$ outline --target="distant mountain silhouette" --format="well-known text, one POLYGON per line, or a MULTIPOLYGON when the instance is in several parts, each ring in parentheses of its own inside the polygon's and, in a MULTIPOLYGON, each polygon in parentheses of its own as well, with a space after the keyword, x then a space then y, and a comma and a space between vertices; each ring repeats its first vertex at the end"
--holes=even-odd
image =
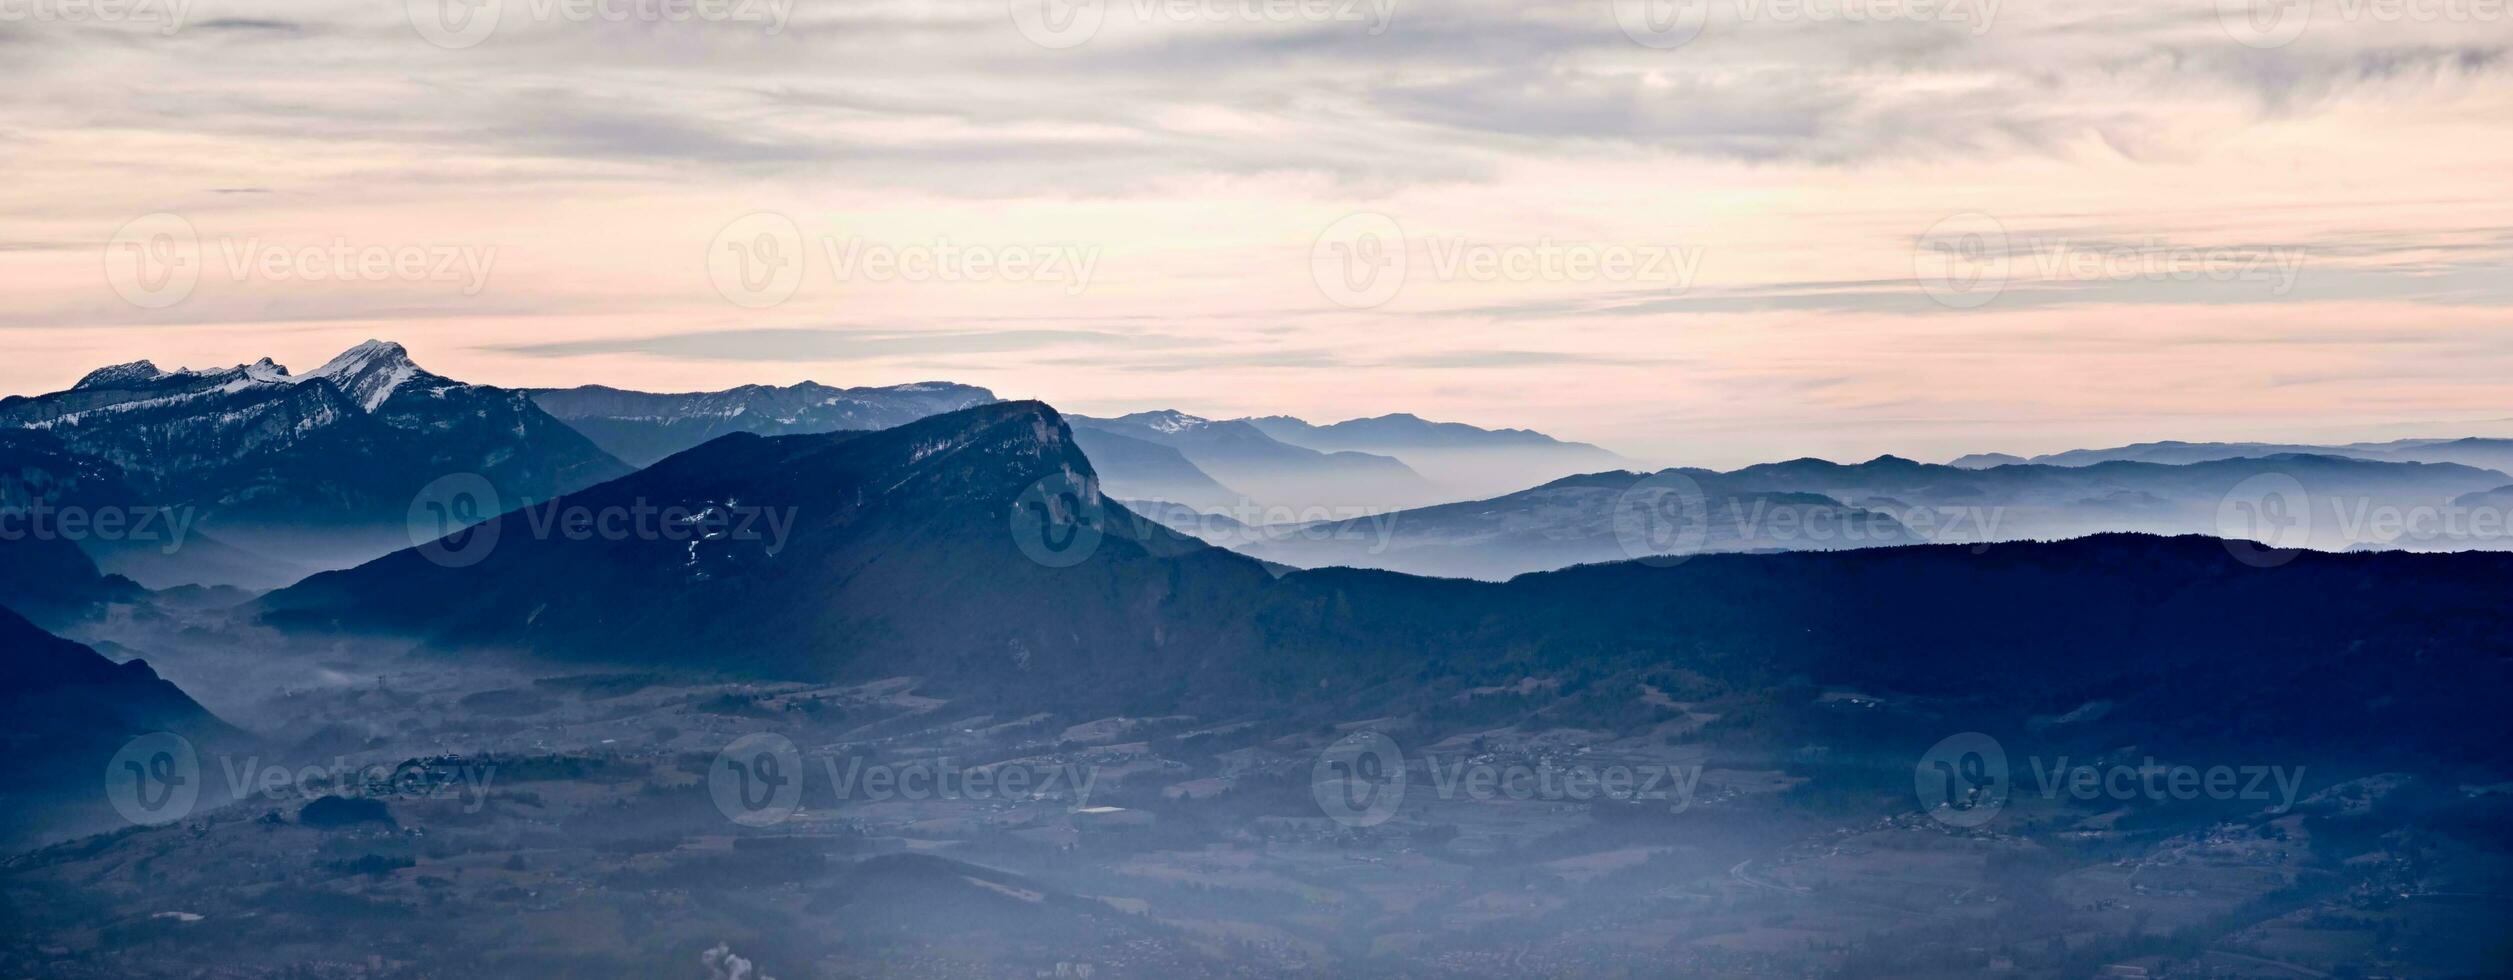
POLYGON ((162 679, 141 660, 117 664, 85 646, 51 635, 8 608, 0 612, 0 717, 0 776, 11 788, 12 805, 0 809, 0 841, 19 842, 20 835, 37 825, 57 825, 64 820, 104 820, 104 782, 108 762, 130 738, 154 732, 172 732, 208 745, 239 736, 174 685, 162 679))
POLYGON ((1558 440, 1546 434, 1524 429, 1486 429, 1461 423, 1428 421, 1412 414, 1399 413, 1318 426, 1290 416, 1271 416, 1244 420, 1282 442, 1322 451, 1357 451, 1396 457, 1439 486, 1445 499, 1472 499, 1524 488, 1560 477, 1628 466, 1629 460, 1591 444, 1558 440))
POLYGON ((2340 444, 2306 444, 2157 441, 2103 449, 2082 449, 2025 458, 2003 453, 1972 454, 1953 460, 1952 465, 1969 469, 2026 462, 2062 466, 2086 466, 2104 462, 2131 461, 2177 464, 2294 454, 2319 455, 2398 462, 2452 463, 2513 474, 2513 439, 2483 438, 2429 438, 2340 444))
POLYGON ((1177 503, 1196 510, 1230 511, 1242 508, 1252 499, 1219 483, 1172 447, 1099 428, 1076 426, 1072 430, 1077 446, 1084 451, 1103 480, 1102 491, 1116 499, 1151 499, 1177 503))
POLYGON ((1669 499, 1661 484, 1636 473, 1617 472, 1569 477, 1493 499, 1432 506, 1353 520, 1260 528, 1241 552, 1299 567, 1339 566, 1384 569, 1412 574, 1502 580, 1528 572, 1662 555, 1769 550, 1826 550, 1922 543, 1925 539, 1885 512, 1849 506, 1820 494, 1784 491, 1703 492, 1697 500, 1669 499))
POLYGON ((1072 425, 1170 447, 1217 481, 1250 494, 1257 505, 1297 509, 1360 511, 1428 502, 1441 496, 1437 488, 1399 460, 1387 456, 1349 451, 1323 452, 1279 441, 1248 420, 1215 421, 1174 411, 1154 411, 1113 418, 1071 417, 1072 425))
POLYGON ((597 386, 533 390, 532 397, 539 406, 582 432, 602 448, 634 466, 643 466, 730 432, 777 435, 891 428, 921 418, 997 400, 990 390, 940 381, 881 387, 840 388, 805 382, 783 387, 748 385, 722 391, 660 394, 597 386))
MULTIPOLYGON (((1698 469, 1586 474, 1490 499, 1407 510, 1357 520, 1261 528, 1242 551, 1302 568, 1333 565, 1492 579, 1592 562, 1625 560, 1662 552, 1648 538, 1680 543, 1682 553, 1770 550, 1835 550, 1917 543, 1969 543, 2077 537, 2114 530, 2173 535, 2240 533, 2251 497, 2296 491, 2293 539, 2275 543, 2339 550, 2361 543, 2377 526, 2362 518, 2375 507, 2433 509, 2506 481, 2499 473, 2453 464, 2414 464, 2319 456, 2235 458, 2180 465, 2119 461, 2080 467, 2020 463, 1975 470, 1885 456, 1854 465, 1807 458, 1722 472, 1698 469), (1695 499, 1649 513, 1640 497, 1659 485, 1682 485, 1695 499)), ((2511 536, 2462 547, 2513 547, 2511 536)))

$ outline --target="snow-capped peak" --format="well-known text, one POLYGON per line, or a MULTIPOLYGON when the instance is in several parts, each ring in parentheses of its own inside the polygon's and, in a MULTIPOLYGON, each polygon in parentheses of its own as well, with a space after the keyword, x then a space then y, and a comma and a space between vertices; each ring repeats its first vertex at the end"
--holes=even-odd
POLYGON ((1210 420, 1173 410, 1162 410, 1129 415, 1120 420, 1135 423, 1162 433, 1171 434, 1209 424, 1210 420))
POLYGON ((100 368, 88 373, 73 386, 73 390, 107 387, 154 380, 164 377, 165 373, 150 361, 146 359, 100 368))
POLYGON ((300 382, 316 378, 325 378, 356 400, 366 411, 373 412, 402 385, 420 372, 401 344, 370 339, 338 355, 319 368, 295 379, 300 382))
POLYGON ((246 377, 254 381, 269 383, 293 380, 287 368, 276 363, 270 357, 263 357, 241 369, 246 377))

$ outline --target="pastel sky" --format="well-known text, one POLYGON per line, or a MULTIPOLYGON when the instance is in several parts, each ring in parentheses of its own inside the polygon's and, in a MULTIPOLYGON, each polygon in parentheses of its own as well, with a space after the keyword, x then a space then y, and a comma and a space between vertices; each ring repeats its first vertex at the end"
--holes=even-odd
POLYGON ((58 390, 101 363, 225 366, 267 355, 304 369, 369 336, 403 341, 429 369, 472 382, 687 390, 811 379, 848 386, 947 378, 1096 415, 1171 406, 1206 416, 1288 413, 1322 421, 1397 411, 1591 440, 1648 461, 1722 466, 1767 459, 2042 451, 2161 438, 2314 440, 2513 431, 2513 11, 2487 0, 2236 0, 2178 3, 1879 0, 1193 0, 872 0, 413 0, 403 3, 0 0, 0 293, 0 394, 58 390))

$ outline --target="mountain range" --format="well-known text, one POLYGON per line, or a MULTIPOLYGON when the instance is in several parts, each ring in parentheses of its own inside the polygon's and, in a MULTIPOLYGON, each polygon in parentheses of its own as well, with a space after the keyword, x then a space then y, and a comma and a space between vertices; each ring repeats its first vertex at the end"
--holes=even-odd
POLYGON ((1485 429, 1460 423, 1428 421, 1412 414, 1400 413, 1319 425, 1288 416, 1253 417, 1244 421, 1284 443, 1325 452, 1363 452, 1397 457, 1441 488, 1448 499, 1472 499, 1525 488, 1563 476, 1627 467, 1631 461, 1591 444, 1565 441, 1527 429, 1485 429))
POLYGON ((650 393, 596 385, 529 392, 538 406, 583 433, 598 446, 634 466, 644 466, 731 432, 776 435, 890 428, 928 416, 997 400, 990 390, 940 381, 877 387, 840 388, 805 382, 785 387, 750 385, 714 392, 650 393))
POLYGON ((1252 509, 1279 508, 1286 512, 1357 513, 1442 500, 1441 489, 1396 457, 1348 450, 1321 451, 1278 440, 1250 420, 1212 420, 1168 409, 1109 418, 1072 417, 1072 426, 1170 448, 1215 481, 1252 495, 1239 506, 1252 509))
MULTIPOLYGON (((1855 465, 1807 458, 1720 472, 1682 467, 1649 474, 1619 471, 1573 477, 1493 499, 1399 511, 1362 519, 1264 527, 1245 535, 1251 555, 1300 567, 1339 565, 1490 579, 1590 562, 1636 559, 1665 550, 1632 536, 1635 521, 1687 553, 1765 550, 1833 550, 1923 542, 1967 544, 2076 537, 2113 531, 2250 537, 2288 547, 2415 546, 2382 517, 2470 506, 2513 480, 2501 472, 2454 463, 2413 463, 2285 453, 2178 464, 2118 461, 2082 465, 2010 464, 1981 468, 1925 464, 1887 455, 1855 465), (1660 485, 1682 486, 1678 504, 1653 518, 1634 499, 1660 485), (2252 507, 2280 507, 2254 524, 2252 507)), ((2456 542, 2463 547, 2506 547, 2513 539, 2456 542)))
MULTIPOLYGON (((227 369, 163 371, 147 360, 98 369, 64 392, 0 399, 0 427, 48 435, 53 442, 21 445, 67 455, 84 489, 184 516, 207 543, 149 542, 171 546, 122 547, 91 537, 92 553, 106 568, 153 587, 189 583, 267 587, 293 580, 312 568, 336 567, 409 545, 409 514, 424 487, 452 474, 476 476, 504 503, 530 503, 626 474, 631 468, 542 410, 523 392, 453 381, 420 369, 399 344, 369 340, 301 376, 267 359, 227 369)), ((65 469, 20 470, 15 477, 30 483, 66 483, 65 469)))
POLYGON ((258 602, 263 621, 289 629, 385 633, 448 650, 523 651, 560 660, 645 663, 784 676, 830 676, 893 672, 972 682, 1016 678, 1073 698, 1144 689, 1226 648, 1213 637, 1220 624, 1198 615, 1271 578, 1258 564, 1131 518, 1099 495, 1095 476, 1062 420, 1038 402, 998 402, 879 431, 765 437, 739 432, 665 460, 630 477, 561 498, 556 507, 596 512, 636 506, 743 509, 790 528, 783 536, 729 534, 695 543, 657 538, 582 541, 528 534, 526 515, 506 514, 489 557, 466 567, 446 567, 413 548, 353 569, 317 575, 258 602), (1010 528, 1016 500, 1041 480, 1063 481, 1100 531, 1089 562, 1058 569, 1028 558, 1010 528))
POLYGON ((2342 444, 2282 444, 2278 443, 2158 441, 2103 449, 2078 449, 2026 458, 2004 453, 1969 454, 1953 460, 1949 465, 1965 468, 1983 468, 2020 463, 2062 466, 2086 466, 2105 462, 2128 461, 2180 464, 2281 455, 2320 455, 2395 462, 2452 463, 2513 473, 2513 439, 2489 438, 2426 438, 2342 444))
POLYGON ((1348 520, 1259 528, 1236 534, 1244 554, 1299 567, 1346 566, 1433 576, 1504 580, 1519 574, 1584 564, 1702 553, 1860 548, 1922 543, 1927 540, 1887 512, 1851 506, 1822 494, 1789 490, 1725 489, 1713 494, 1694 484, 1674 484, 1625 471, 1567 477, 1492 499, 1431 506, 1348 520))
POLYGON ((437 655, 515 653, 537 658, 821 680, 915 675, 956 698, 1065 712, 1130 707, 1372 711, 1431 705, 1461 690, 1562 670, 1597 688, 1601 712, 1637 677, 1673 669, 1721 691, 1815 682, 1978 700, 1984 715, 2062 714, 2100 698, 2121 743, 2222 746, 2239 731, 2252 751, 2313 749, 2375 764, 2448 745, 2460 760, 2504 760, 2513 722, 2490 703, 2513 672, 2513 614, 2493 598, 2513 579, 2513 555, 2304 554, 2274 569, 2248 565, 2213 538, 2116 535, 1987 549, 1916 545, 1830 553, 1701 556, 1666 568, 1628 561, 1483 583, 1334 569, 1275 575, 1256 561, 1169 533, 1104 498, 1064 419, 1042 404, 991 404, 876 433, 725 438, 564 502, 613 507, 635 498, 703 506, 737 499, 797 509, 794 534, 780 546, 519 539, 472 568, 443 568, 414 549, 272 594, 251 611, 264 623, 293 631, 395 635, 437 655), (1042 553, 1039 545, 1097 539, 1078 553, 1042 553))

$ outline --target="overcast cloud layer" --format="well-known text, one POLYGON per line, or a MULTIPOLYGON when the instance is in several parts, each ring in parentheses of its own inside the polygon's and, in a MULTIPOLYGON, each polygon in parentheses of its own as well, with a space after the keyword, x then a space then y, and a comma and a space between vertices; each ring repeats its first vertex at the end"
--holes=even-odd
POLYGON ((4 159, 0 392, 48 391, 109 360, 215 365, 269 354, 305 367, 366 336, 400 338, 430 368, 473 381, 692 389, 809 378, 846 385, 950 378, 1097 414, 1167 406, 1215 416, 1283 412, 1324 420, 1400 411, 1596 440, 1642 459, 1718 464, 1793 456, 2035 451, 2154 438, 2321 438, 2478 433, 2513 413, 2513 13, 2485 0, 2227 4, 1726 0, 1530 4, 1320 0, 868 3, 779 0, 425 0, 379 4, 0 0, 0 161, 4 159))

